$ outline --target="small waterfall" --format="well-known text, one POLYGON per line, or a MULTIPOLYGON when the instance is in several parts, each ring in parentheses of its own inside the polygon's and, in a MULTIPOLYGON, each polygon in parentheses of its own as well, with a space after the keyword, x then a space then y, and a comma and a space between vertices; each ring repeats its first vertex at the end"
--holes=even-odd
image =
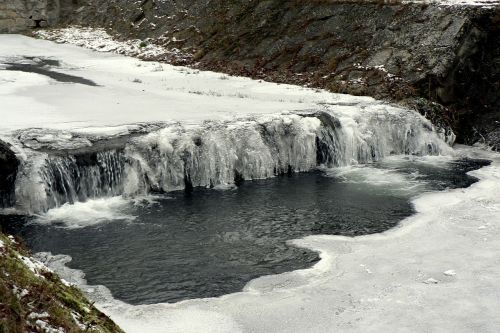
POLYGON ((128 167, 126 184, 125 188, 128 194, 147 193, 150 189, 163 192, 198 186, 211 187, 236 184, 238 181, 267 178, 286 173, 309 171, 320 165, 331 167, 373 162, 391 154, 433 155, 449 152, 450 148, 438 135, 426 120, 413 112, 390 114, 386 112, 365 114, 357 119, 341 119, 326 111, 305 115, 295 114, 270 116, 259 119, 225 123, 208 123, 198 127, 188 128, 180 126, 170 127, 131 141, 126 149, 126 154, 132 162, 128 167))
POLYGON ((38 153, 36 157, 22 163, 16 182, 16 203, 18 208, 28 213, 37 213, 64 204, 100 197, 120 195, 134 196, 156 192, 165 192, 196 187, 214 187, 238 184, 243 180, 262 179, 288 173, 309 171, 321 165, 331 167, 373 162, 392 154, 434 155, 451 153, 444 134, 438 133, 426 119, 414 112, 386 106, 377 110, 350 112, 336 112, 328 108, 314 113, 294 113, 271 115, 225 122, 208 122, 194 126, 174 124, 141 136, 130 138, 122 149, 60 156, 38 153))
POLYGON ((113 150, 102 152, 63 156, 51 156, 44 154, 24 163, 21 170, 18 174, 16 188, 16 201, 19 208, 24 212, 35 213, 43 212, 51 208, 60 206, 66 203, 72 203, 93 198, 119 195, 123 193, 123 178, 125 166, 123 151, 113 150))
POLYGON ((126 149, 126 154, 132 161, 128 167, 128 177, 125 187, 129 194, 144 192, 148 189, 167 191, 199 186, 210 187, 233 184, 239 180, 262 179, 286 172, 296 172, 312 170, 316 165, 316 132, 321 123, 316 117, 286 116, 274 116, 257 120, 248 120, 224 123, 207 123, 201 126, 187 128, 180 126, 170 127, 131 141, 126 149))

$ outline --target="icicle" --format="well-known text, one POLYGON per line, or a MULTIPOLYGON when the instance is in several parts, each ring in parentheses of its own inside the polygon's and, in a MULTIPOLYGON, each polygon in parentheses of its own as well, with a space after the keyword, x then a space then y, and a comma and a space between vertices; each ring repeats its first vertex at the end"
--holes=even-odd
POLYGON ((436 132, 428 121, 416 113, 387 106, 378 110, 351 112, 340 112, 326 106, 324 111, 304 114, 281 114, 228 122, 208 122, 198 126, 171 125, 146 135, 130 139, 123 149, 65 156, 49 156, 41 153, 37 158, 23 164, 18 175, 16 187, 16 205, 26 212, 37 213, 64 204, 100 197, 120 195, 136 195, 202 187, 228 186, 246 180, 269 178, 286 173, 310 171, 320 165, 331 167, 373 162, 391 154, 407 154, 422 155, 449 154, 451 149, 445 141, 449 139, 436 132))

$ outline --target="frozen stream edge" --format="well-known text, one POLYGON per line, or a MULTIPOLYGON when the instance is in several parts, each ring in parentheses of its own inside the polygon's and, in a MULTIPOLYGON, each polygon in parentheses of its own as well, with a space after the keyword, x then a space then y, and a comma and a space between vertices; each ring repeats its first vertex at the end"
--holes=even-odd
MULTIPOLYGON (((127 332, 383 332, 388 331, 413 332, 497 332, 500 328, 500 288, 498 284, 500 277, 500 176, 500 154, 467 147, 459 147, 457 152, 475 158, 486 158, 493 161, 491 165, 469 173, 481 180, 468 188, 426 194, 413 200, 417 213, 403 221, 400 226, 385 233, 352 238, 340 236, 311 236, 292 242, 296 245, 320 252, 322 260, 312 268, 259 278, 250 282, 244 291, 217 298, 189 300, 180 303, 133 306, 111 298, 106 288, 80 285, 83 290, 92 291, 99 307, 127 332)), ((66 261, 63 255, 49 264, 65 278, 84 283, 78 272, 61 265, 66 261)))
MULTIPOLYGON (((403 221, 400 227, 382 234, 351 238, 335 236, 313 236, 294 241, 294 244, 320 252, 322 259, 314 268, 258 278, 250 282, 244 291, 217 298, 190 300, 179 303, 132 306, 113 299, 105 288, 85 286, 80 272, 65 268, 68 257, 56 256, 47 263, 69 281, 80 282, 80 287, 91 294, 100 308, 128 332, 386 332, 495 332, 500 331, 500 264, 500 230, 500 155, 463 147, 460 151, 470 156, 494 160, 492 165, 470 173, 482 180, 469 188, 427 194, 414 201, 417 214, 403 221)), ((103 130, 109 134, 110 129, 127 130, 127 126, 109 127, 135 122, 139 116, 141 121, 182 120, 194 123, 213 118, 221 120, 230 118, 251 100, 261 101, 250 105, 252 114, 261 114, 286 110, 307 109, 318 100, 334 103, 348 113, 357 107, 375 103, 373 99, 312 92, 291 87, 268 84, 261 87, 251 80, 240 78, 220 79, 220 74, 210 73, 186 74, 167 66, 163 69, 173 78, 169 87, 155 88, 162 74, 134 59, 105 55, 97 60, 93 53, 68 46, 54 47, 53 43, 16 36, 1 36, 5 46, 0 54, 4 56, 42 54, 73 64, 60 69, 69 74, 86 67, 85 75, 106 87, 98 96, 93 88, 70 85, 53 85, 45 78, 32 74, 2 73, 4 81, 2 100, 7 105, 28 105, 29 117, 10 112, 2 124, 4 129, 25 128, 28 120, 35 126, 46 125, 89 131, 103 130), (121 112, 118 121, 112 111, 102 116, 100 110, 117 110, 109 91, 128 98, 118 108, 121 112), (209 82, 216 82, 222 97, 188 92, 204 90, 209 82), (220 101, 211 105, 210 112, 179 112, 193 109, 193 104, 205 106, 208 101, 220 101), (150 111, 146 116, 135 112, 146 102, 150 111), (167 96, 176 102, 166 111, 162 103, 167 96), (235 97, 239 91, 250 91, 252 99, 235 97), (60 113, 67 110, 73 111, 69 122, 65 122, 60 113), (73 98, 47 98, 54 90, 59 95, 73 98), (102 69, 117 71, 116 77, 107 75, 102 69), (307 92, 308 98, 300 102, 296 97, 307 92), (74 103, 75 95, 89 103, 74 103), (101 117, 91 117, 89 110, 99 113, 101 117), (142 84, 129 81, 140 76, 142 84), (284 102, 279 101, 288 89, 284 102), (139 108, 133 101, 142 103, 139 108)))

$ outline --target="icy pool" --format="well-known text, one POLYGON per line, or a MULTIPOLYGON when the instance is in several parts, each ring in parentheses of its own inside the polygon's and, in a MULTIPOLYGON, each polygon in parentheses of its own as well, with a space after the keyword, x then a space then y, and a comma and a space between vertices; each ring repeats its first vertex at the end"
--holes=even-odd
POLYGON ((393 157, 372 165, 330 169, 243 183, 240 187, 225 190, 195 189, 192 193, 176 192, 143 200, 128 201, 119 197, 95 200, 54 209, 39 218, 33 219, 6 217, 14 227, 9 231, 20 235, 34 252, 48 252, 68 255, 73 258, 69 266, 84 272, 89 285, 103 285, 110 289, 114 297, 131 304, 149 304, 218 296, 242 290, 246 283, 257 277, 309 267, 319 259, 316 253, 287 244, 288 240, 315 234, 328 234, 352 236, 382 232, 391 228, 414 212, 409 200, 424 192, 449 188, 467 187, 476 180, 465 173, 488 163, 483 160, 454 160, 449 157, 393 157))

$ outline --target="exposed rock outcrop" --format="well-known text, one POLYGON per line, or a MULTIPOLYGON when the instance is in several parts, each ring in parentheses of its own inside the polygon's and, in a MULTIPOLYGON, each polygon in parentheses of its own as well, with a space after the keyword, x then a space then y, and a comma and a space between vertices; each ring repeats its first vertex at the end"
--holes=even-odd
POLYGON ((15 200, 15 181, 19 164, 19 162, 17 158, 11 149, 9 145, 5 143, 0 140, 0 207, 9 207, 13 205, 15 200))

